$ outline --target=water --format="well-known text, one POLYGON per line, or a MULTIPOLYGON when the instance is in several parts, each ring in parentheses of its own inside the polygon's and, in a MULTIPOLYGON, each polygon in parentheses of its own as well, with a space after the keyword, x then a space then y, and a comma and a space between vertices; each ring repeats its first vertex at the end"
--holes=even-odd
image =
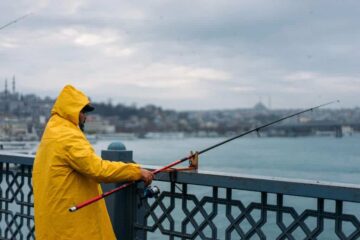
MULTIPOLYGON (((241 173, 265 176, 270 176, 319 180, 360 184, 360 136, 351 136, 342 138, 328 137, 281 138, 260 138, 250 137, 238 139, 200 155, 199 168, 203 170, 218 171, 230 173, 241 173)), ((201 150, 224 140, 223 138, 186 138, 184 139, 144 139, 128 140, 122 141, 128 150, 132 150, 134 155, 134 160, 141 164, 163 166, 188 155, 191 150, 201 150)), ((99 155, 101 150, 106 148, 112 141, 99 141, 94 146, 99 155)))

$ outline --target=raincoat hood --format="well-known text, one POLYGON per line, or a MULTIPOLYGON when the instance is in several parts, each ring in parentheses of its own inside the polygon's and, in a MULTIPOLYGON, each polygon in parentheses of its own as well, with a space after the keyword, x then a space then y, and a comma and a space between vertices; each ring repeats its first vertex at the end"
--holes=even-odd
POLYGON ((82 92, 74 87, 70 85, 66 85, 60 93, 56 100, 56 101, 51 111, 51 115, 57 114, 61 117, 66 119, 77 125, 79 124, 79 114, 82 109, 88 104, 90 103, 89 98, 82 92))

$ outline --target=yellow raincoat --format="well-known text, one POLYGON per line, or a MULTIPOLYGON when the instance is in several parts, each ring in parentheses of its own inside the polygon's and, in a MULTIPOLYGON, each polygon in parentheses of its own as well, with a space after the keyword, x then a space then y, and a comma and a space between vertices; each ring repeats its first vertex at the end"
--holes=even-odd
POLYGON ((67 84, 58 97, 51 112, 51 117, 47 125, 37 152, 34 163, 33 172, 34 207, 35 223, 35 235, 37 240, 57 240, 64 239, 79 240, 84 239, 88 240, 97 239, 111 240, 116 238, 107 211, 104 200, 99 201, 72 213, 68 211, 70 207, 101 194, 100 182, 134 181, 141 179, 140 167, 135 164, 128 164, 103 160, 95 154, 94 150, 78 126, 79 120, 79 113, 83 107, 89 103, 88 99, 83 93, 67 84))

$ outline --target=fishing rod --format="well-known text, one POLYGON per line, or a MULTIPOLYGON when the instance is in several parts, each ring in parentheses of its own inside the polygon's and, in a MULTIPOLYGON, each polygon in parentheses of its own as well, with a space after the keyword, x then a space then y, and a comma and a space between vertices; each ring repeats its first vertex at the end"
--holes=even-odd
POLYGON ((1 30, 15 23, 24 19, 33 13, 27 13, 29 14, 25 14, 25 15, 18 18, 0 27, 0 31, 1 30))
MULTIPOLYGON (((286 116, 274 121, 258 127, 252 129, 233 137, 218 143, 211 146, 181 159, 173 162, 163 167, 156 170, 152 171, 152 174, 156 175, 157 173, 162 172, 174 166, 191 159, 198 155, 202 154, 215 148, 234 140, 249 134, 253 132, 258 132, 262 129, 282 121, 289 118, 305 113, 324 106, 332 104, 336 102, 340 102, 339 100, 335 100, 330 102, 319 105, 315 107, 309 108, 299 112, 286 116)), ((131 185, 140 181, 133 181, 124 184, 100 195, 69 208, 69 212, 74 212, 101 199, 102 199, 131 185)))

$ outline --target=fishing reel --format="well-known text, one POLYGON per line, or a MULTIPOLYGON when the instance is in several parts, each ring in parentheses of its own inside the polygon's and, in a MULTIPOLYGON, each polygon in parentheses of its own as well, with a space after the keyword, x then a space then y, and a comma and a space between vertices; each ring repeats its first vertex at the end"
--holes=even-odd
POLYGON ((152 198, 156 196, 160 193, 160 191, 159 187, 155 186, 149 186, 145 188, 144 191, 142 199, 148 198, 152 198))
POLYGON ((142 207, 143 205, 143 201, 148 198, 152 198, 156 196, 160 193, 160 188, 156 186, 149 186, 145 188, 143 193, 139 200, 138 204, 138 208, 142 207))

